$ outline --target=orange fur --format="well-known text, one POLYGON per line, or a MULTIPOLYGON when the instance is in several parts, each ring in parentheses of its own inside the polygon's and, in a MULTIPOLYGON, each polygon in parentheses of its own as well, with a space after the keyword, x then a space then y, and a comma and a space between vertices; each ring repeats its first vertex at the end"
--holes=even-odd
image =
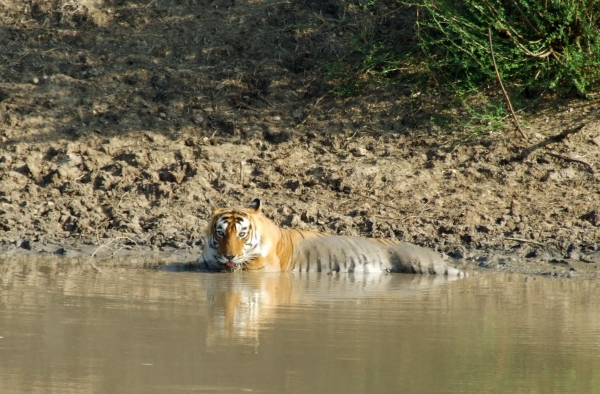
MULTIPOLYGON (((291 270, 291 261, 295 247, 302 239, 321 236, 323 233, 308 231, 282 229, 269 219, 264 216, 261 211, 260 201, 256 199, 249 208, 227 208, 221 209, 211 202, 212 214, 206 237, 216 236, 216 227, 219 220, 227 224, 224 236, 218 240, 218 246, 217 250, 219 256, 239 256, 244 254, 244 246, 252 235, 257 232, 260 236, 259 245, 260 255, 242 265, 244 269, 253 270, 263 270, 269 272, 277 272, 291 270), (249 229, 245 237, 239 237, 235 224, 239 218, 247 218, 253 229, 249 229)), ((211 262, 205 259, 208 266, 211 262)))

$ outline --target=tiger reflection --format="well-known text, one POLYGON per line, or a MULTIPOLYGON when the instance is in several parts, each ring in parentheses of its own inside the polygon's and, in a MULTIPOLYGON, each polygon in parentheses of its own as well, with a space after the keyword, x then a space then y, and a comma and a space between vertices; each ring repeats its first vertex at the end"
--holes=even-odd
POLYGON ((221 340, 235 340, 255 346, 259 345, 259 333, 261 328, 274 322, 277 318, 276 314, 279 308, 287 306, 327 304, 334 302, 365 300, 369 298, 382 298, 395 299, 412 296, 457 279, 456 277, 440 276, 391 275, 379 274, 349 274, 303 273, 288 273, 258 274, 239 272, 232 275, 222 275, 206 274, 202 275, 206 291, 209 311, 208 344, 216 344, 221 340))

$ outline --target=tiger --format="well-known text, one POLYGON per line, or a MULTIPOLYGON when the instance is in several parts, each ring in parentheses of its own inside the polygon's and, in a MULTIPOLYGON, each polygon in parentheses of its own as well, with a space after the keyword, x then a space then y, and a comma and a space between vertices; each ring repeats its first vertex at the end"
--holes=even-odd
POLYGON ((464 272, 448 264, 435 251, 412 244, 387 239, 332 235, 321 232, 282 228, 262 214, 262 204, 259 198, 253 200, 248 207, 220 208, 211 199, 209 203, 213 213, 204 234, 205 246, 198 263, 201 268, 211 271, 235 271, 239 270, 269 272, 301 271, 324 271, 328 273, 389 272, 458 276, 465 276, 464 272))

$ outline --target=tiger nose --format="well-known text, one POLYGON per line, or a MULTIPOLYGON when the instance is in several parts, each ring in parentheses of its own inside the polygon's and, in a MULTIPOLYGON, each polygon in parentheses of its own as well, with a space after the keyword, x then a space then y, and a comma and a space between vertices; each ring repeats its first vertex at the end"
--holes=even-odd
POLYGON ((230 261, 236 256, 234 255, 224 255, 224 257, 230 261))

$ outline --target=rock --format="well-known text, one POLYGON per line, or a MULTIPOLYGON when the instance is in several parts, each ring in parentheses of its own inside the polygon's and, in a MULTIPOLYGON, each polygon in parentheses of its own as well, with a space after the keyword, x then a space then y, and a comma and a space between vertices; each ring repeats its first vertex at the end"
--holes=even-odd
POLYGON ((41 171, 40 170, 39 166, 35 163, 34 163, 32 159, 28 158, 27 160, 26 158, 26 168, 29 173, 32 177, 35 180, 39 179, 41 171))
POLYGON ((197 114, 195 115, 194 115, 193 119, 192 119, 195 124, 200 125, 204 122, 204 118, 201 115, 197 114))
POLYGON ((597 207, 597 208, 582 216, 581 219, 588 221, 593 225, 596 226, 600 227, 600 207, 597 207))
POLYGON ((15 171, 9 171, 4 175, 0 175, 2 178, 0 181, 0 196, 7 196, 11 194, 11 192, 24 188, 29 181, 27 177, 20 173, 15 171))
POLYGON ((466 249, 462 246, 458 246, 460 247, 455 248, 453 252, 450 253, 450 256, 456 259, 464 259, 466 256, 466 249))
POLYGON ((353 156, 360 157, 365 156, 367 155, 367 151, 366 149, 361 147, 358 147, 354 149, 353 148, 352 153, 355 155, 353 156))
POLYGON ((263 132, 264 139, 272 143, 277 144, 290 141, 292 138, 292 133, 286 130, 282 131, 274 129, 269 128, 269 129, 263 132))
POLYGON ((63 155, 59 161, 59 166, 63 167, 73 167, 78 166, 82 164, 82 160, 81 156, 78 155, 70 152, 67 152, 67 153, 63 155))

